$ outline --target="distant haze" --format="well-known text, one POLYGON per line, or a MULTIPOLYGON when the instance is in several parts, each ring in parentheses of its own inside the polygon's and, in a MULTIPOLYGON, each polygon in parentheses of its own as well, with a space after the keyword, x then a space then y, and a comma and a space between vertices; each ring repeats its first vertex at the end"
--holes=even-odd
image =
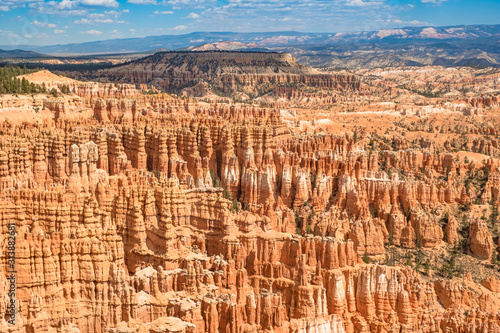
MULTIPOLYGON (((328 33, 275 32, 257 33, 211 32, 198 32, 181 35, 165 35, 140 38, 112 39, 103 41, 47 46, 21 45, 16 48, 44 54, 57 55, 98 54, 144 52, 159 49, 173 50, 198 48, 202 50, 216 49, 218 44, 223 49, 249 49, 264 50, 279 47, 288 47, 310 45, 322 46, 327 45, 364 45, 372 43, 392 44, 430 42, 486 40, 494 47, 499 46, 500 34, 500 25, 481 25, 477 26, 429 27, 419 27, 396 29, 386 29, 362 32, 328 33), (216 43, 215 46, 205 47, 199 47, 211 43, 216 43), (227 42, 235 42, 233 46, 227 42)), ((0 49, 9 50, 9 45, 0 45, 0 49)))
MULTIPOLYGON (((8 45, 12 50, 24 45, 50 45, 76 43, 121 38, 129 38, 164 35, 176 35, 194 32, 224 31, 245 32, 251 31, 264 32, 284 31, 321 32, 331 33, 351 31, 370 31, 408 27, 489 24, 500 24, 500 1, 496 0, 295 0, 95 0, 0 0, 0 45, 8 45)), ((148 48, 156 48, 161 46, 148 44, 148 48)), ((197 37, 193 36, 191 43, 197 43, 197 37)))

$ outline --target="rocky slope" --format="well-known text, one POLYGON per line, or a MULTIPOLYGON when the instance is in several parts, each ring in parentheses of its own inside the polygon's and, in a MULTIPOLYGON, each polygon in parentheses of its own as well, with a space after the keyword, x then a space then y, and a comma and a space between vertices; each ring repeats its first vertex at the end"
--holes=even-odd
POLYGON ((259 90, 268 91, 273 85, 301 85, 324 88, 347 88, 356 89, 359 83, 353 75, 343 75, 339 76, 321 73, 314 69, 297 63, 291 55, 281 53, 207 51, 205 52, 165 52, 131 62, 132 63, 98 71, 89 75, 94 79, 105 78, 109 80, 137 84, 144 84, 169 91, 178 91, 184 88, 191 87, 202 84, 207 84, 209 88, 224 94, 234 93, 239 91, 251 94, 259 93, 259 90))
MULTIPOLYGON (((166 94, 66 95, 56 98, 39 95, 31 99, 4 96, 1 111, 7 107, 31 111, 35 102, 40 109, 32 118, 17 119, 1 112, 0 143, 0 296, 0 332, 254 332, 259 331, 288 332, 500 332, 500 301, 498 273, 494 268, 498 242, 495 215, 500 197, 500 178, 494 141, 497 108, 477 103, 459 107, 417 112, 400 103, 398 111, 386 112, 387 105, 366 104, 375 99, 391 100, 387 87, 378 81, 328 103, 339 108, 356 107, 356 111, 340 112, 326 109, 327 102, 315 106, 337 122, 327 126, 322 119, 309 119, 311 110, 293 106, 304 96, 281 100, 289 109, 172 97, 166 94), (9 296, 8 224, 14 225, 17 233, 15 249, 16 297, 9 296), (9 303, 14 302, 19 311, 14 326, 7 322, 9 303), (463 110, 481 107, 481 115, 463 110), (364 107, 371 109, 367 123, 364 107)), ((382 75, 408 75, 407 71, 393 71, 382 75)))

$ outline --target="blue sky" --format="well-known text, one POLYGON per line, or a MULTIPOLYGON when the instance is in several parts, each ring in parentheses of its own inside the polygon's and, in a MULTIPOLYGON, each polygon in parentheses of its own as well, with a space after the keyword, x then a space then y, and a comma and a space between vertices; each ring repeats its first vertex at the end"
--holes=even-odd
POLYGON ((364 31, 411 26, 432 25, 436 26, 468 24, 500 24, 500 0, 494 0, 302 0, 140 0, 0 0, 0 45, 46 45, 61 44, 118 38, 174 34, 182 34, 198 31, 225 31, 246 32, 279 31, 323 32, 364 31))

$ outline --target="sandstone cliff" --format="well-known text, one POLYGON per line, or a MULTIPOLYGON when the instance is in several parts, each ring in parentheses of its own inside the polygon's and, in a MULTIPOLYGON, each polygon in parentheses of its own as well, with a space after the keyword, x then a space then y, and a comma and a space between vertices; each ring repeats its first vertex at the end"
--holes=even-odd
MULTIPOLYGON (((258 105, 202 101, 165 95, 143 95, 134 90, 133 94, 65 96, 24 100, 19 108, 34 104, 46 107, 38 121, 3 121, 0 125, 0 273, 0 332, 249 332, 498 332, 500 328, 498 281, 492 267, 497 254, 496 244, 499 190, 498 160, 478 152, 464 156, 454 151, 457 142, 432 135, 413 140, 411 131, 404 135, 388 127, 391 135, 363 130, 350 133, 341 126, 331 132, 302 130, 303 123, 290 121, 293 112, 258 105), (17 234, 16 252, 17 290, 15 302, 19 313, 13 326, 5 320, 11 300, 8 295, 8 224, 14 224, 17 234)), ((439 128, 447 136, 466 129, 448 123, 439 128)), ((414 132, 436 124, 412 119, 414 132)), ((495 127, 466 123, 468 127, 486 132, 495 127)), ((405 126, 399 114, 390 126, 405 126)), ((275 61, 294 62, 286 56, 278 55, 275 61)), ((276 89, 277 94, 295 94, 285 89, 276 89)), ((479 150, 487 152, 487 145, 476 144, 479 150)), ((350 116, 338 113, 341 122, 350 116)), ((238 62, 253 64, 245 57, 238 62)), ((244 73, 235 79, 247 80, 244 73)), ((3 103, 21 103, 15 99, 3 103)))
POLYGON ((205 52, 163 52, 116 67, 102 70, 92 74, 92 78, 105 77, 113 81, 136 84, 145 84, 169 91, 178 91, 185 88, 194 86, 201 82, 208 83, 212 90, 220 94, 226 94, 239 91, 251 94, 255 94, 258 90, 269 91, 271 86, 284 85, 301 85, 329 89, 359 89, 359 82, 354 75, 340 75, 324 74, 310 67, 299 64, 291 55, 283 53, 207 51, 205 52))

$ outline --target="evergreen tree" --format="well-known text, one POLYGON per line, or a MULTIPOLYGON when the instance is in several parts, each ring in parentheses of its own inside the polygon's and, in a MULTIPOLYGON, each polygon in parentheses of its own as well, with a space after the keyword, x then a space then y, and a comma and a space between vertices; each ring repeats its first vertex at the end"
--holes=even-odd
POLYGON ((20 75, 28 74, 36 71, 39 69, 31 70, 24 67, 15 67, 9 66, 7 67, 0 67, 0 94, 31 94, 41 92, 44 88, 32 83, 30 83, 27 79, 23 78, 22 79, 16 78, 20 75))
POLYGON ((296 211, 295 212, 295 219, 296 227, 300 229, 302 226, 302 219, 298 210, 296 211))
POLYGON ((27 94, 31 92, 31 89, 29 81, 24 78, 22 78, 21 85, 21 93, 23 94, 27 94))
POLYGON ((424 263, 424 270, 426 275, 429 276, 430 270, 430 261, 428 258, 424 263))
POLYGON ((498 256, 498 254, 496 250, 494 250, 492 255, 491 262, 492 266, 493 264, 494 269, 500 270, 500 262, 498 256))
POLYGON ((238 213, 239 209, 238 206, 238 202, 235 198, 232 203, 231 211, 234 213, 238 213))
POLYGON ((492 211, 490 216, 489 219, 490 224, 492 228, 495 228, 496 225, 498 220, 499 215, 499 211, 497 206, 494 203, 492 206, 492 211))

